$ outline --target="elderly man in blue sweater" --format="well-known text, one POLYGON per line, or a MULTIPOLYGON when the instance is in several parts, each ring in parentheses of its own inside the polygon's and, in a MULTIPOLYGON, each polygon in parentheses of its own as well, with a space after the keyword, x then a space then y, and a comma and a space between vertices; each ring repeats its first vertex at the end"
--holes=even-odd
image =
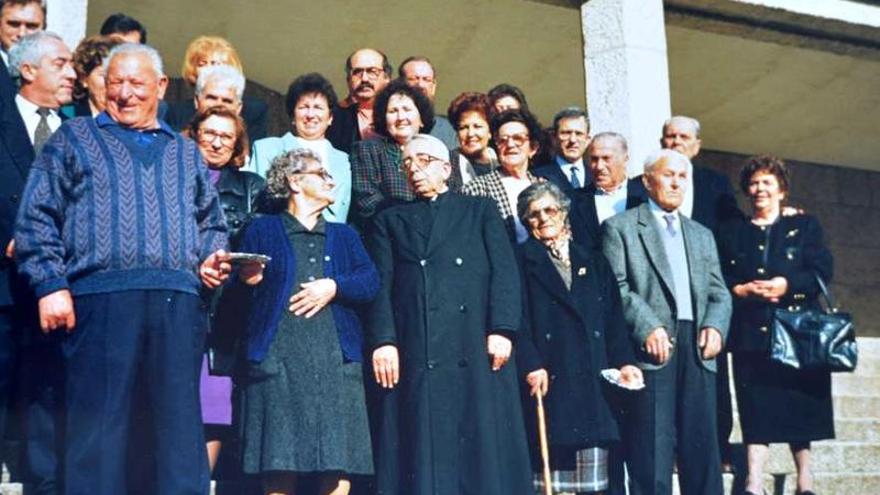
POLYGON ((68 373, 66 385, 67 426, 64 476, 67 494, 126 494, 126 448, 132 426, 129 419, 135 393, 146 393, 154 420, 157 467, 157 494, 207 494, 209 479, 199 407, 198 380, 206 320, 199 294, 201 284, 212 288, 221 284, 230 271, 225 220, 196 145, 172 131, 157 115, 157 108, 168 83, 157 51, 144 45, 124 44, 115 48, 106 58, 107 111, 94 118, 79 118, 66 121, 48 141, 31 168, 15 228, 18 266, 38 299, 40 324, 44 332, 66 331, 63 347, 68 373), (136 378, 146 390, 135 390, 136 378))

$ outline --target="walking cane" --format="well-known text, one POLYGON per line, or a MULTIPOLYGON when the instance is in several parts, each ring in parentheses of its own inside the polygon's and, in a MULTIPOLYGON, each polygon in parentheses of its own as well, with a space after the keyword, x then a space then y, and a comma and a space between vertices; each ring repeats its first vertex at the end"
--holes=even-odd
POLYGON ((549 450, 547 438, 545 415, 542 398, 542 394, 539 390, 536 395, 537 401, 538 430, 543 469, 544 491, 544 495, 553 495, 552 491, 549 458, 549 450))

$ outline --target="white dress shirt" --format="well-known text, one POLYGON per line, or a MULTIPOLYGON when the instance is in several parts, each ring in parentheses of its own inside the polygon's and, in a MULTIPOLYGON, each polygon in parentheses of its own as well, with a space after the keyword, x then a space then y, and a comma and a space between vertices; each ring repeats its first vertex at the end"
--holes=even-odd
POLYGON ((694 183, 693 174, 694 170, 692 165, 689 166, 685 192, 682 204, 679 206, 678 211, 682 214, 689 218, 692 218, 694 199, 694 183))
POLYGON ((586 172, 582 158, 573 163, 569 162, 563 157, 560 155, 556 155, 556 162, 569 182, 571 184, 572 170, 573 169, 577 170, 577 177, 580 183, 580 187, 584 187, 589 182, 587 179, 586 172))
MULTIPOLYGON (((16 94, 15 100, 18 110, 24 122, 31 144, 34 144, 35 132, 39 123, 41 118, 38 112, 39 106, 31 102, 19 94, 16 94)), ((47 117, 49 128, 54 133, 61 124, 61 120, 56 109, 50 109, 50 113, 47 117)))
POLYGON ((600 225, 607 219, 626 210, 627 196, 627 185, 628 181, 624 180, 617 188, 610 192, 607 192, 597 187, 594 196, 596 211, 599 223, 600 225))

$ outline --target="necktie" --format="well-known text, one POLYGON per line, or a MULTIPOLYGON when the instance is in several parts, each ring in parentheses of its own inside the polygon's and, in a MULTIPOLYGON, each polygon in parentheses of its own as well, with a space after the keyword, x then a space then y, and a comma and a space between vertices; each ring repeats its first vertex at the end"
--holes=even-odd
POLYGON ((48 123, 48 117, 50 114, 50 108, 40 107, 37 111, 40 117, 40 120, 36 128, 34 136, 34 149, 35 155, 39 154, 45 144, 48 140, 52 133, 48 123))
POLYGON ((676 237, 677 233, 675 226, 675 220, 676 218, 674 214, 669 213, 663 215, 664 220, 665 220, 667 225, 666 230, 670 237, 676 237))
POLYGON ((571 179, 570 181, 572 188, 577 189, 581 188, 581 184, 577 174, 578 170, 577 167, 573 166, 570 169, 571 175, 571 179))

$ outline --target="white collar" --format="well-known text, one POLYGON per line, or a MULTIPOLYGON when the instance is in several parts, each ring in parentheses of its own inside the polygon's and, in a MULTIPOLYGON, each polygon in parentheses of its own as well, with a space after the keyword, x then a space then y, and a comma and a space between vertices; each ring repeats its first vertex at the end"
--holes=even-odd
POLYGON ((561 168, 566 169, 573 167, 577 167, 579 169, 583 169, 584 167, 583 159, 581 158, 574 162, 570 162, 565 159, 562 155, 558 154, 556 156, 556 162, 561 168))
POLYGON ((628 180, 624 179, 616 188, 609 192, 597 186, 596 186, 595 190, 595 194, 599 196, 615 196, 625 194, 627 190, 627 186, 628 180))
POLYGON ((15 101, 18 108, 22 116, 29 116, 37 113, 40 107, 36 104, 32 102, 18 93, 15 97, 15 101))
POLYGON ((653 215, 661 225, 666 225, 665 217, 671 214, 674 216, 676 221, 679 221, 679 208, 672 211, 668 211, 664 210, 657 205, 653 199, 649 199, 648 203, 650 210, 653 215))

